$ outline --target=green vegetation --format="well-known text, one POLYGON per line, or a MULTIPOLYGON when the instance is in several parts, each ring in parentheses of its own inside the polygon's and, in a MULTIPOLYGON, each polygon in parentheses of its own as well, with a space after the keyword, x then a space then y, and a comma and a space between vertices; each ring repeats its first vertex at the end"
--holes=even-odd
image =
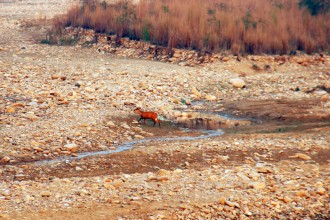
POLYGON ((299 5, 300 7, 304 7, 308 8, 308 9, 313 16, 314 14, 314 16, 320 13, 327 13, 330 9, 330 1, 328 0, 300 0, 299 5))

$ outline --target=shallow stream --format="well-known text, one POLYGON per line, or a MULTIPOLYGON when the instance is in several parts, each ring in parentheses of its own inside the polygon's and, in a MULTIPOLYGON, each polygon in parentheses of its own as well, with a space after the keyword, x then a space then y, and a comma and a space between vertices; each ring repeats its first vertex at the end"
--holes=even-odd
MULTIPOLYGON (((176 122, 162 118, 162 127, 152 127, 152 123, 148 121, 146 125, 141 125, 146 129, 159 134, 155 137, 138 140, 129 141, 121 144, 115 145, 116 149, 111 150, 109 149, 100 151, 82 152, 73 157, 64 156, 49 160, 41 160, 34 162, 37 165, 44 165, 61 162, 65 162, 68 163, 74 160, 79 160, 86 157, 92 157, 111 154, 120 152, 131 149, 137 145, 155 141, 161 142, 176 141, 191 141, 210 138, 222 135, 225 132, 221 129, 232 126, 236 126, 239 124, 248 124, 252 122, 248 120, 240 118, 232 117, 229 115, 223 115, 218 112, 184 112, 176 119, 176 122), (176 135, 178 131, 180 131, 180 135, 176 135)), ((132 121, 136 116, 133 118, 129 118, 128 121, 132 121)))

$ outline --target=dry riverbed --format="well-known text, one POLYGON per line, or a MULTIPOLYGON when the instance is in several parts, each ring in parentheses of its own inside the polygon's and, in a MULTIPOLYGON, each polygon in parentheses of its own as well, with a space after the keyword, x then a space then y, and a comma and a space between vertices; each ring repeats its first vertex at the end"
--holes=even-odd
POLYGON ((191 67, 138 59, 130 59, 99 53, 96 45, 87 48, 76 46, 53 46, 40 44, 48 22, 39 22, 37 26, 33 19, 48 18, 65 11, 74 1, 37 1, 0 1, 0 130, 0 219, 218 219, 329 219, 330 151, 330 104, 329 100, 330 76, 330 58, 326 54, 319 63, 319 55, 310 56, 302 55, 283 63, 271 56, 252 56, 242 57, 240 62, 232 59, 191 67), (137 124, 138 116, 132 112, 136 106, 160 113, 162 127, 137 124), (83 153, 92 155, 96 152, 105 152, 99 155, 82 157, 83 153), (204 129, 214 129, 207 134, 204 129), (297 59, 308 61, 299 63, 297 59))

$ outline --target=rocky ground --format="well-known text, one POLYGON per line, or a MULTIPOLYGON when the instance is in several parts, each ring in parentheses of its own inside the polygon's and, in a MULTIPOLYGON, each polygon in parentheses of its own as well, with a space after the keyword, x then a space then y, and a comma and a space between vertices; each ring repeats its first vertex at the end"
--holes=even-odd
POLYGON ((329 219, 330 105, 329 99, 330 77, 330 57, 326 55, 300 55, 287 60, 274 56, 244 56, 240 61, 229 55, 213 62, 191 67, 169 63, 132 58, 132 49, 118 48, 115 56, 99 50, 99 44, 86 47, 76 46, 54 46, 39 44, 46 32, 49 18, 64 11, 71 5, 78 2, 69 0, 29 1, 0 1, 0 212, 0 219, 193 219, 329 219), (159 113, 162 120, 162 127, 138 124, 132 110, 137 106, 159 113), (81 158, 82 152, 117 151, 126 143, 131 143, 132 150, 81 158), (224 134, 205 136, 197 128, 223 129, 224 134), (179 127, 189 127, 191 132, 179 127))

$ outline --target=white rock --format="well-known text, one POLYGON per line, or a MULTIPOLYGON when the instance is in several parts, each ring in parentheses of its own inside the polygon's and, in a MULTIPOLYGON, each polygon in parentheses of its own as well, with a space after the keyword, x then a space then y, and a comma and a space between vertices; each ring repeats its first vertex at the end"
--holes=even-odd
POLYGON ((82 171, 83 169, 82 168, 77 166, 75 169, 77 171, 82 171))
POLYGON ((207 95, 206 94, 205 99, 209 101, 213 101, 217 99, 217 97, 213 95, 207 95))
POLYGON ((229 83, 231 83, 234 87, 239 88, 244 88, 246 84, 245 81, 239 78, 231 78, 233 79, 229 79, 229 83))
POLYGON ((264 189, 266 188, 266 184, 263 182, 252 182, 248 185, 252 188, 259 189, 259 190, 264 189))
POLYGON ((134 138, 137 139, 144 139, 144 137, 140 135, 134 135, 134 138))
POLYGON ((196 98, 200 98, 201 97, 201 93, 194 87, 192 87, 192 93, 196 96, 198 97, 196 98))
POLYGON ((67 144, 63 146, 65 149, 66 150, 72 152, 72 153, 76 153, 78 150, 78 145, 77 145, 73 143, 69 144, 67 144))
POLYGON ((110 121, 109 120, 106 124, 107 127, 114 127, 117 126, 113 123, 115 122, 110 121))

